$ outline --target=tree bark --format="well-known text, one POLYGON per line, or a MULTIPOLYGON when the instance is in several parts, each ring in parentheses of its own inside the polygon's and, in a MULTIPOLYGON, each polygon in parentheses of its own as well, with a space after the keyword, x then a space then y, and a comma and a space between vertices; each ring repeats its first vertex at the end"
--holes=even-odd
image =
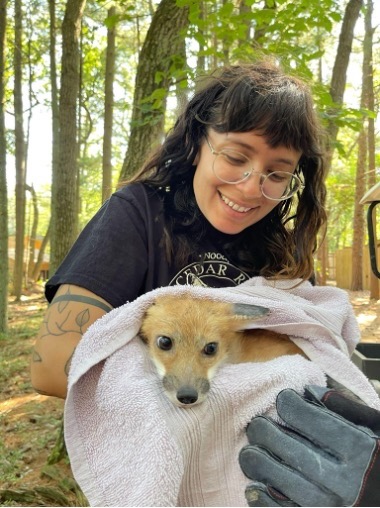
POLYGON ((35 257, 36 242, 38 226, 39 217, 38 202, 37 194, 33 186, 26 185, 26 189, 31 195, 33 207, 33 214, 32 225, 29 240, 29 244, 28 251, 29 249, 28 261, 26 269, 27 281, 27 285, 31 277, 35 263, 34 257, 35 257))
MULTIPOLYGON (((113 110, 114 96, 113 89, 115 70, 115 50, 116 28, 114 24, 108 28, 107 35, 106 67, 105 82, 105 95, 104 118, 103 152, 103 167, 102 190, 102 203, 111 195, 112 189, 112 144, 113 122, 113 110)), ((108 11, 108 18, 112 18, 116 13, 116 9, 113 5, 108 11)))
POLYGON ((32 281, 37 282, 39 278, 41 270, 41 266, 42 266, 44 260, 44 256, 48 242, 49 242, 50 238, 51 222, 49 222, 48 228, 44 237, 42 241, 42 243, 38 253, 37 259, 32 272, 31 277, 32 281))
POLYGON ((199 49, 197 53, 197 59, 196 72, 197 76, 198 76, 204 73, 206 69, 206 62, 205 51, 207 47, 205 43, 206 39, 206 35, 203 27, 203 23, 207 15, 206 7, 205 2, 201 0, 199 3, 199 15, 200 25, 197 29, 198 35, 198 41, 199 49))
POLYGON ((4 111, 5 79, 4 73, 5 65, 5 50, 6 22, 7 0, 0 0, 0 148, 0 243, 0 334, 7 332, 8 304, 8 283, 9 275, 8 252, 8 202, 6 172, 6 144, 4 111))
POLYGON ((365 170, 367 149, 366 136, 366 130, 363 126, 363 128, 359 135, 357 164, 355 184, 355 201, 353 225, 352 265, 351 290, 356 291, 363 289, 363 253, 364 231, 365 224, 364 220, 363 207, 359 202, 365 192, 365 170))
POLYGON ((49 0, 49 15, 50 19, 49 34, 49 45, 50 67, 51 100, 52 122, 52 189, 56 186, 55 181, 58 169, 59 151, 59 103, 57 79, 56 48, 56 19, 55 0, 49 0))
MULTIPOLYGON (((367 70, 366 74, 367 84, 367 95, 366 100, 367 108, 371 111, 375 111, 374 85, 373 74, 373 39, 374 29, 372 28, 373 6, 373 0, 367 0, 365 19, 365 40, 367 59, 367 70)), ((368 150, 368 189, 373 187, 376 183, 376 165, 375 154, 376 150, 375 143, 375 119, 372 117, 368 117, 367 128, 368 138, 367 142, 368 150)), ((372 271, 370 273, 370 298, 376 300, 380 299, 380 282, 372 271)))
POLYGON ((62 26, 62 59, 61 84, 59 110, 60 129, 59 134, 59 155, 57 171, 53 177, 51 211, 52 228, 51 233, 51 257, 50 264, 52 275, 74 242, 78 233, 77 186, 78 175, 77 158, 77 104, 79 88, 79 40, 81 21, 86 0, 68 0, 62 26))
POLYGON ((16 233, 15 260, 13 280, 13 293, 18 301, 20 299, 23 285, 24 265, 24 247, 25 225, 25 203, 26 199, 25 194, 26 177, 24 128, 23 115, 22 78, 22 45, 23 41, 22 32, 22 0, 15 0, 15 11, 14 78, 14 101, 15 123, 15 155, 16 177, 16 187, 15 191, 16 201, 16 233))
POLYGON ((336 112, 342 104, 346 84, 347 72, 354 34, 354 29, 363 5, 363 0, 349 0, 346 7, 339 38, 338 46, 334 64, 330 86, 330 95, 336 107, 329 112, 332 118, 328 124, 328 130, 327 151, 326 164, 329 169, 331 164, 334 148, 338 133, 339 128, 337 123, 334 118, 336 112))
POLYGON ((141 167, 149 152, 159 143, 164 131, 164 116, 166 100, 169 89, 173 82, 171 71, 174 57, 181 54, 183 39, 182 30, 188 25, 188 7, 178 7, 175 0, 161 0, 154 15, 139 56, 139 61, 136 75, 131 128, 127 152, 119 179, 121 183, 127 179, 141 167), (143 102, 157 89, 162 90, 161 107, 153 107, 153 101, 143 102), (160 78, 159 84, 157 80, 158 74, 160 78))
MULTIPOLYGON (((363 255, 365 232, 365 220, 363 206, 360 201, 366 190, 366 171, 368 159, 368 145, 367 147, 368 136, 367 121, 363 119, 363 126, 359 138, 356 180, 354 216, 353 221, 353 241, 352 254, 353 258, 352 269, 352 279, 351 290, 363 290, 363 255)), ((372 11, 371 6, 367 4, 365 19, 365 31, 363 45, 362 82, 361 100, 360 105, 362 109, 370 107, 368 99, 371 85, 370 73, 372 72, 371 64, 372 60, 372 32, 371 21, 372 11)))

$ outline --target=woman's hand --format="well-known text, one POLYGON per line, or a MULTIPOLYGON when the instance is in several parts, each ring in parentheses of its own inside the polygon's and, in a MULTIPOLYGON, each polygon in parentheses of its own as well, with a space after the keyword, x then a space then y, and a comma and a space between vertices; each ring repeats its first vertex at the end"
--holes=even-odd
POLYGON ((34 389, 40 393, 65 398, 67 391, 67 380, 71 359, 75 348, 88 327, 113 308, 106 301, 86 289, 73 285, 61 285, 47 310, 32 353, 31 366, 31 378, 34 389))
POLYGON ((315 386, 308 386, 303 397, 290 389, 283 390, 277 397, 277 412, 288 427, 284 427, 265 417, 255 417, 248 426, 247 433, 250 444, 242 449, 239 460, 243 472, 253 481, 246 489, 246 496, 249 506, 380 506, 380 412, 360 403, 350 400, 337 391, 315 386))

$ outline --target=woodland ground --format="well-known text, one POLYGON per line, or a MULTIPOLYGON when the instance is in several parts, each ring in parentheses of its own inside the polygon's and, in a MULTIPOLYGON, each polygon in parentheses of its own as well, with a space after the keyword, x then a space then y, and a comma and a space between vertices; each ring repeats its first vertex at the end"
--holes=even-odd
MULTIPOLYGON (((29 377, 29 360, 34 338, 41 322, 46 306, 41 287, 37 288, 18 303, 11 301, 9 309, 10 331, 6 337, 0 336, 1 355, 0 360, 0 506, 86 506, 86 501, 72 477, 67 457, 54 464, 55 446, 61 427, 61 419, 63 411, 63 400, 36 394, 31 387, 29 377)), ((380 342, 380 301, 369 300, 369 291, 348 292, 361 329, 363 342, 380 342)))

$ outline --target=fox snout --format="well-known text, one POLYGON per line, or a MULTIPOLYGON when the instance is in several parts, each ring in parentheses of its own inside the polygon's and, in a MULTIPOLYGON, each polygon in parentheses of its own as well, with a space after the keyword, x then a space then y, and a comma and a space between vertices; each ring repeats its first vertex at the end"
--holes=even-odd
POLYGON ((183 380, 177 376, 170 374, 163 376, 162 380, 163 386, 170 400, 175 404, 181 406, 190 406, 202 402, 205 398, 210 388, 210 383, 208 379, 202 378, 193 379, 184 384, 183 380))
MULTIPOLYGON (((196 330, 192 330, 191 334, 185 334, 181 329, 171 330, 169 335, 169 329, 165 327, 166 335, 158 335, 154 333, 148 333, 150 320, 148 317, 142 328, 143 339, 148 344, 152 360, 162 381, 163 387, 167 396, 175 405, 188 407, 204 400, 210 388, 210 380, 216 367, 224 357, 220 352, 216 342, 211 342, 203 345, 204 341, 200 341, 196 330)), ((160 329, 159 323, 154 320, 154 329, 160 329)))

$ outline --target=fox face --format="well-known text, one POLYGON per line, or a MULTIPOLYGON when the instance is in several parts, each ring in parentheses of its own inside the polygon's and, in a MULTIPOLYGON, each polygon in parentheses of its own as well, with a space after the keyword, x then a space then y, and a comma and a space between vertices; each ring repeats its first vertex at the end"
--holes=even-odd
POLYGON ((282 354, 293 354, 301 352, 288 337, 271 331, 258 329, 241 331, 243 324, 247 319, 257 319, 264 316, 269 312, 268 308, 253 305, 233 304, 189 297, 164 296, 157 298, 144 317, 140 331, 140 336, 147 345, 152 359, 163 384, 166 395, 177 406, 189 407, 204 401, 210 388, 210 383, 218 368, 224 363, 240 363, 250 361, 266 361, 282 354))

